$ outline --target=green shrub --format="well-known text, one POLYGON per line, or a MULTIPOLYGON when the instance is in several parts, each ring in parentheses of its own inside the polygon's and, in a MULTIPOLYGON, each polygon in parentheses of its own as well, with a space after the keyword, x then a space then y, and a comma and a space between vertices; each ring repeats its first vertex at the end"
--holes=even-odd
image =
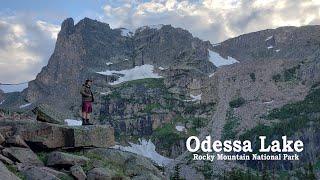
POLYGON ((232 109, 230 109, 227 111, 226 118, 226 122, 223 127, 222 135, 222 139, 225 140, 230 139, 234 139, 236 137, 237 133, 235 130, 235 129, 239 124, 240 118, 236 117, 234 114, 232 109))
POLYGON ((284 81, 289 81, 293 80, 297 78, 297 70, 300 69, 300 65, 296 66, 295 66, 289 69, 286 69, 284 72, 284 81))
POLYGON ((255 73, 250 73, 250 78, 251 78, 254 83, 256 79, 255 73))
POLYGON ((184 138, 184 137, 177 132, 176 131, 174 124, 168 123, 166 124, 164 124, 163 127, 158 128, 153 132, 152 137, 153 140, 157 140, 160 141, 163 148, 166 149, 170 148, 176 143, 180 140, 184 138))
POLYGON ((163 107, 158 103, 153 103, 155 104, 147 104, 143 111, 143 112, 147 113, 151 113, 151 111, 155 109, 159 109, 163 107))
POLYGON ((272 110, 267 116, 267 119, 280 119, 281 121, 273 124, 269 126, 260 124, 253 128, 240 135, 240 140, 250 140, 253 142, 258 142, 258 135, 264 135, 268 137, 267 141, 271 139, 281 139, 282 135, 290 136, 294 134, 304 128, 308 126, 309 122, 313 121, 318 125, 320 125, 320 118, 313 118, 312 114, 319 113, 320 111, 320 89, 315 89, 310 91, 310 93, 306 96, 304 100, 295 103, 291 103, 283 106, 283 107, 272 110))
POLYGON ((281 75, 279 74, 275 74, 277 75, 273 75, 272 78, 274 81, 275 82, 280 82, 281 78, 281 75))
POLYGON ((241 97, 237 98, 233 100, 232 99, 229 103, 229 106, 232 108, 237 108, 241 106, 245 103, 245 99, 241 97))

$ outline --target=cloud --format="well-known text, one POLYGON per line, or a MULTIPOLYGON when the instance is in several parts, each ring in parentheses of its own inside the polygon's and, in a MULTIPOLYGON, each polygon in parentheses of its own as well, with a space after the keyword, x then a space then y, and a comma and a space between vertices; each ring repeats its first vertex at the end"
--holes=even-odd
POLYGON ((0 40, 0 82, 5 83, 16 83, 28 81, 34 79, 36 75, 41 69, 41 68, 47 64, 48 59, 52 52, 59 29, 59 26, 54 25, 44 21, 34 20, 31 16, 12 15, 10 16, 4 16, 0 17, 0 36, 2 37, 0 40))
MULTIPOLYGON (((312 24, 320 24, 320 2, 317 0, 254 0, 250 1, 244 0, 117 0, 119 1, 106 0, 106 3, 102 6, 100 10, 92 9, 88 9, 89 13, 85 13, 88 16, 110 24, 112 28, 125 27, 133 30, 144 25, 167 24, 171 24, 176 27, 181 27, 188 30, 195 36, 205 40, 209 40, 213 43, 220 42, 228 38, 255 31, 283 26, 298 26, 312 24)), ((8 15, 0 11, 0 82, 5 83, 15 83, 27 81, 34 79, 42 67, 46 65, 49 58, 52 53, 57 36, 60 27, 45 20, 40 20, 33 17, 40 12, 33 12, 28 14, 18 13, 8 15)), ((61 9, 61 12, 54 12, 54 19, 61 19, 64 13, 61 9)), ((77 20, 81 19, 84 14, 83 12, 78 12, 79 16, 73 18, 77 20)))
POLYGON ((297 0, 255 0, 251 1, 239 0, 199 0, 201 1, 172 0, 133 1, 133 3, 123 0, 122 3, 113 4, 110 0, 103 8, 105 15, 102 19, 113 27, 124 27, 132 29, 145 25, 154 24, 172 24, 173 26, 185 28, 190 31, 195 35, 205 40, 209 40, 212 42, 219 42, 231 37, 237 36, 245 33, 252 32, 269 28, 274 28, 282 26, 299 26, 311 24, 320 24, 320 3, 316 0, 301 1, 297 0))

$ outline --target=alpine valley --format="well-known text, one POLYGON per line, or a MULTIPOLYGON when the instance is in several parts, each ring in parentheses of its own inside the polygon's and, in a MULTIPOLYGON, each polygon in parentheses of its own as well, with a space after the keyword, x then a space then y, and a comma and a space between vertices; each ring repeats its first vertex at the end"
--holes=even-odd
POLYGON ((186 30, 168 25, 147 26, 139 28, 132 32, 124 28, 112 29, 108 24, 87 18, 80 20, 76 25, 71 17, 62 22, 54 50, 47 64, 32 82, 16 85, 0 84, 0 174, 11 179, 77 179, 206 179, 292 179, 320 179, 320 26, 284 27, 269 29, 242 35, 217 44, 213 44, 195 37, 186 30), (274 140, 282 141, 282 135, 296 143, 300 139, 303 143, 303 151, 299 153, 299 160, 268 161, 251 160, 247 161, 193 161, 193 154, 186 149, 186 139, 191 136, 196 136, 202 141, 209 135, 213 140, 238 140, 243 141, 248 140, 252 143, 253 155, 261 148, 259 136, 265 136, 265 149, 274 140), (83 82, 88 78, 93 79, 94 103, 93 126, 79 126, 81 97, 79 91, 83 82))

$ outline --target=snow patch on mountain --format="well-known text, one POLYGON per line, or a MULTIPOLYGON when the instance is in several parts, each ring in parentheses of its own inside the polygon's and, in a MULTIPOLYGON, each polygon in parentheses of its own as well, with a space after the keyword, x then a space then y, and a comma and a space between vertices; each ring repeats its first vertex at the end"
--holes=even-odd
POLYGON ((172 159, 165 157, 159 154, 155 149, 156 149, 155 145, 150 141, 152 140, 139 139, 139 143, 138 144, 130 143, 129 141, 130 146, 126 146, 118 145, 113 146, 112 148, 117 149, 124 151, 130 152, 136 154, 146 157, 150 159, 156 163, 161 166, 164 166, 168 164, 173 161, 172 159))
POLYGON ((5 101, 6 100, 2 100, 0 103, 1 106, 5 101))
POLYGON ((21 108, 19 109, 25 108, 31 105, 33 103, 26 103, 28 104, 24 104, 18 107, 21 108))
POLYGON ((132 37, 133 36, 133 32, 132 32, 128 29, 124 28, 120 28, 121 32, 121 35, 125 37, 132 37))
POLYGON ((152 25, 148 26, 152 29, 155 29, 160 30, 163 26, 163 24, 159 24, 155 25, 152 25))
POLYGON ((5 93, 17 92, 21 92, 28 87, 28 82, 24 83, 16 84, 0 84, 0 89, 5 93))
POLYGON ((212 44, 213 47, 220 46, 222 44, 220 43, 215 43, 217 44, 212 44))
POLYGON ((229 56, 226 58, 228 59, 226 59, 222 57, 217 53, 210 50, 209 51, 209 61, 213 63, 216 67, 220 67, 226 65, 230 65, 235 63, 239 63, 239 61, 229 56))
POLYGON ((107 62, 106 65, 108 66, 114 64, 111 62, 107 62))
POLYGON ((202 94, 196 95, 190 94, 191 99, 190 100, 186 100, 184 101, 188 102, 201 101, 201 98, 202 94))
POLYGON ((271 49, 274 47, 271 45, 266 48, 271 49))
POLYGON ((67 125, 70 126, 81 126, 82 125, 82 121, 78 120, 70 119, 66 119, 64 120, 67 125))
POLYGON ((213 77, 215 73, 213 73, 209 75, 209 78, 213 77))
POLYGON ((159 75, 153 71, 155 66, 146 64, 145 65, 137 66, 131 69, 122 70, 118 71, 113 70, 109 70, 102 72, 98 72, 96 73, 109 76, 112 75, 117 75, 121 76, 115 81, 108 84, 113 85, 114 85, 129 81, 141 79, 152 78, 161 78, 163 77, 159 75))
POLYGON ((157 24, 159 25, 155 25, 143 26, 137 29, 136 32, 140 32, 145 30, 148 29, 154 29, 159 30, 165 25, 161 24, 157 24))
POLYGON ((273 38, 273 36, 269 36, 269 37, 264 40, 267 41, 273 38))
POLYGON ((178 125, 175 127, 177 131, 182 132, 186 131, 186 130, 185 126, 178 125))
POLYGON ((273 100, 264 102, 262 103, 266 104, 271 104, 275 101, 273 100))

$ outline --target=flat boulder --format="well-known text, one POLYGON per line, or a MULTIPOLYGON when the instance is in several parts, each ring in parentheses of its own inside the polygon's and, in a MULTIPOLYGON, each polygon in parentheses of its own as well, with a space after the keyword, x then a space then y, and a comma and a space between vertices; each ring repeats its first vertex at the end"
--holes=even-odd
POLYGON ((10 147, 2 150, 2 152, 4 155, 5 156, 12 160, 16 162, 38 166, 43 166, 43 162, 39 160, 39 159, 35 153, 31 150, 27 148, 15 147, 10 147))
POLYGON ((74 146, 77 147, 110 147, 114 145, 115 145, 114 135, 114 131, 112 127, 111 126, 103 125, 92 125, 88 126, 76 126, 72 128, 73 132, 74 146))
POLYGON ((30 147, 35 146, 35 148, 40 148, 53 149, 67 147, 67 148, 90 147, 110 147, 115 144, 114 135, 114 130, 111 126, 107 125, 78 126, 69 126, 28 120, 18 120, 14 121, 10 120, 2 120, 0 123, 0 127, 11 127, 16 135, 20 135, 22 139, 26 141, 30 147))
POLYGON ((75 165, 84 165, 91 160, 83 156, 80 156, 67 153, 55 151, 56 152, 51 152, 48 156, 47 162, 47 166, 49 166, 61 168, 69 168, 75 165))
POLYGON ((20 178, 19 178, 14 174, 8 170, 6 166, 1 162, 0 163, 0 179, 7 180, 20 180, 20 178))

